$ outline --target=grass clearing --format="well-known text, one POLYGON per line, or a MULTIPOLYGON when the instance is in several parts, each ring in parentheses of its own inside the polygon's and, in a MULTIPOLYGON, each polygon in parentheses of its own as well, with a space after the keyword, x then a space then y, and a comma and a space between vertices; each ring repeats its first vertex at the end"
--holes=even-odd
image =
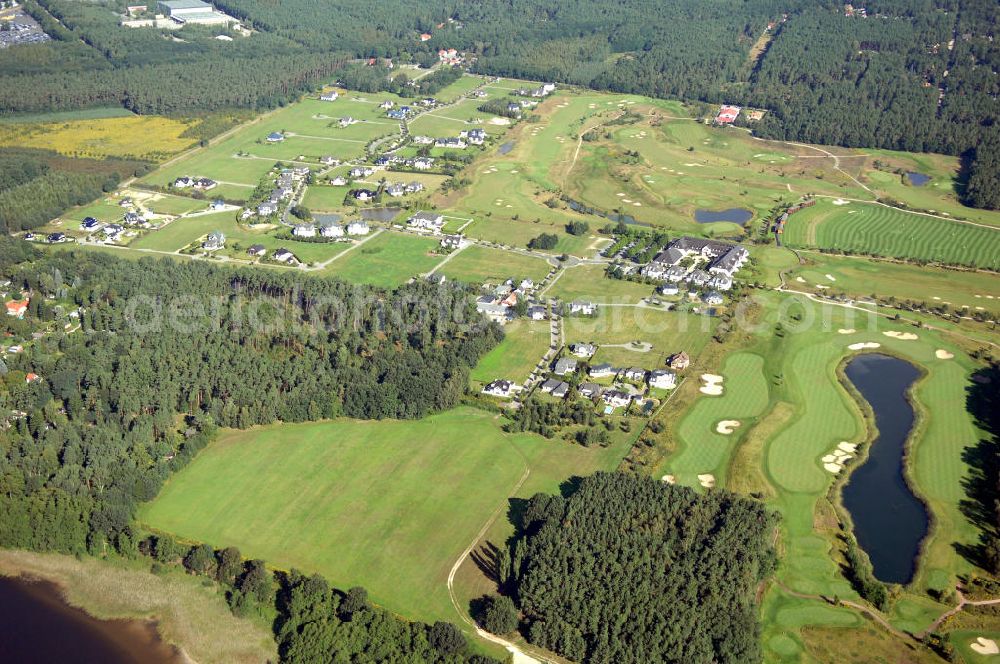
POLYGON ((550 341, 549 321, 533 321, 526 319, 518 319, 507 324, 504 329, 506 337, 498 346, 482 357, 480 361, 469 375, 474 382, 483 384, 498 378, 503 378, 523 384, 548 349, 550 341))
POLYGON ((286 424, 224 433, 189 466, 171 478, 158 497, 143 508, 140 518, 147 525, 188 538, 238 546, 245 555, 260 557, 279 567, 321 572, 337 587, 366 586, 376 602, 415 620, 455 620, 445 584, 449 568, 518 481, 525 468, 525 459, 512 444, 514 440, 529 448, 551 444, 532 435, 508 436, 499 431, 492 414, 462 407, 418 421, 365 422, 344 420, 304 424, 286 424))
POLYGON ((597 303, 627 303, 634 304, 653 294, 654 290, 652 286, 635 282, 608 278, 605 274, 605 266, 582 264, 571 268, 567 268, 547 292, 547 296, 557 298, 567 302, 578 300, 591 301, 597 303))
POLYGON ((431 252, 440 244, 437 239, 390 232, 384 232, 326 267, 322 272, 349 281, 389 288, 400 285, 409 279, 429 271, 442 260, 441 256, 431 252))
POLYGON ((474 245, 462 250, 438 271, 449 278, 472 283, 492 282, 497 283, 512 277, 517 281, 524 279, 531 279, 537 283, 541 282, 552 268, 545 260, 532 256, 474 245))

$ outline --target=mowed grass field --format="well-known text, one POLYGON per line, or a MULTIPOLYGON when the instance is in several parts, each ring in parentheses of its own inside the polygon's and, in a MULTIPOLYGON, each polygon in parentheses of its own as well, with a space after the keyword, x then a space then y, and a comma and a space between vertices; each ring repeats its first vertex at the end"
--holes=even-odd
POLYGON ((584 317, 570 316, 563 319, 566 344, 589 341, 600 346, 590 364, 608 362, 618 367, 636 366, 648 369, 663 368, 668 357, 672 354, 684 350, 693 358, 699 354, 711 337, 717 321, 710 317, 686 313, 625 306, 621 307, 599 307, 596 317, 584 317), (630 345, 634 340, 652 344, 652 351, 638 352, 625 347, 612 347, 630 345))
POLYGON ((194 122, 158 116, 138 116, 129 114, 125 117, 108 117, 15 125, 0 122, 0 146, 30 147, 51 150, 65 155, 96 158, 121 157, 154 160, 162 159, 190 147, 196 143, 196 138, 181 136, 194 122))
MULTIPOLYGON (((683 446, 673 455, 667 467, 679 484, 698 486, 698 474, 714 474, 718 483, 723 484, 727 469, 725 463, 734 448, 753 423, 753 419, 762 414, 769 402, 768 384, 763 372, 764 359, 755 353, 740 352, 729 356, 718 373, 724 377, 723 394, 719 396, 699 394, 697 402, 686 412, 676 431, 683 446), (722 420, 738 420, 741 424, 730 434, 724 435, 717 432, 716 425, 722 420)), ((687 379, 701 383, 699 376, 691 374, 687 379)))
POLYGON ((550 321, 533 321, 526 319, 519 319, 509 323, 504 327, 505 337, 500 344, 484 356, 470 374, 470 378, 476 383, 484 384, 498 378, 503 378, 522 384, 547 351, 550 343, 550 321))
POLYGON ((1000 229, 971 225, 943 219, 910 213, 878 205, 851 202, 843 205, 835 205, 830 200, 820 200, 816 205, 793 216, 785 227, 784 240, 790 246, 840 250, 858 253, 976 266, 995 270, 1000 269, 1000 229))
POLYGON ((351 282, 362 283, 389 288, 404 284, 407 280, 428 272, 445 257, 432 253, 439 244, 437 239, 390 232, 386 231, 359 246, 324 268, 322 274, 335 276, 351 282))
POLYGON ((366 586, 374 601, 414 620, 457 620, 445 586, 450 567, 496 509, 502 507, 526 468, 525 458, 512 446, 512 440, 529 447, 551 443, 530 435, 509 436, 501 432, 492 414, 464 407, 417 421, 362 422, 345 420, 304 424, 285 424, 244 431, 228 431, 201 453, 191 465, 172 477, 156 499, 143 507, 139 519, 147 526, 191 540, 238 546, 245 556, 262 558, 275 567, 322 573, 337 587, 366 586))
POLYGON ((599 265, 582 264, 565 270, 547 291, 546 295, 567 302, 581 300, 599 303, 626 303, 635 304, 644 298, 654 295, 654 286, 635 282, 608 278, 605 274, 605 266, 599 265))
POLYGON ((462 250, 444 265, 438 272, 451 279, 473 283, 491 282, 496 283, 511 278, 516 280, 531 279, 536 283, 542 281, 552 268, 546 260, 537 257, 475 245, 462 250))

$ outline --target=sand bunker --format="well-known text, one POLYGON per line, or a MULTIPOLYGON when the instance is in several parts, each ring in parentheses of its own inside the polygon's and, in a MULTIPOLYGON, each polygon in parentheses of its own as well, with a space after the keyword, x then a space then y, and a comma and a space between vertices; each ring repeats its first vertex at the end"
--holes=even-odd
POLYGON ((725 379, 721 376, 710 374, 702 374, 701 378, 704 383, 705 384, 698 389, 703 393, 709 395, 718 396, 723 393, 722 381, 725 379))
POLYGON ((510 125, 510 119, 503 117, 495 117, 490 119, 490 123, 494 125, 510 125))
POLYGON ((882 335, 889 337, 901 340, 914 340, 918 339, 918 335, 911 333, 907 332, 889 331, 885 331, 882 335))
POLYGON ((977 653, 984 656, 991 655, 1000 654, 1000 646, 998 646, 995 640, 989 639, 981 636, 977 637, 976 641, 970 644, 970 648, 977 653))
POLYGON ((849 345, 848 348, 851 350, 876 349, 881 347, 880 343, 870 342, 860 342, 849 345))
POLYGON ((833 205, 841 206, 844 205, 848 205, 849 201, 842 199, 838 198, 833 201, 832 200, 833 205))
POLYGON ((857 445, 843 441, 828 454, 824 455, 821 459, 824 469, 833 474, 837 474, 842 471, 848 460, 852 458, 856 450, 857 445))
POLYGON ((852 334, 856 332, 857 331, 853 328, 841 328, 836 331, 840 334, 852 334))
POLYGON ((843 468, 841 465, 834 463, 824 463, 824 469, 833 474, 839 473, 843 468))
POLYGON ((667 474, 662 477, 661 480, 666 483, 671 484, 675 484, 676 480, 674 475, 667 474))
POLYGON ((734 429, 740 426, 741 422, 737 420, 723 420, 716 424, 716 432, 725 435, 729 435, 733 433, 734 429))
POLYGON ((713 474, 699 474, 698 477, 699 482, 703 487, 708 488, 713 488, 715 485, 715 478, 713 474))
POLYGON ((843 441, 838 444, 838 449, 850 454, 854 454, 857 449, 857 444, 843 441))
POLYGON ((935 352, 935 356, 939 359, 945 360, 954 358, 954 354, 946 350, 942 349, 937 349, 935 352))
POLYGON ((799 276, 800 277, 796 277, 796 281, 800 283, 806 283, 806 281, 803 277, 799 276))
POLYGON ((836 281, 836 279, 833 275, 829 274, 826 274, 825 276, 828 280, 832 281, 836 281))
POLYGON ((643 205, 639 202, 635 202, 634 201, 633 206, 640 206, 643 205))
POLYGON ((816 287, 817 288, 822 290, 829 289, 829 286, 822 284, 817 284, 816 287))

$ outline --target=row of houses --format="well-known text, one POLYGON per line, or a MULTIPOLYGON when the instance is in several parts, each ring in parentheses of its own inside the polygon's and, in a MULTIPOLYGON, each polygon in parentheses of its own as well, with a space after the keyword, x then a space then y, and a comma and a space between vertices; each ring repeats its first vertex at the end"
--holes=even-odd
POLYGON ((363 236, 369 234, 371 230, 369 224, 363 220, 352 221, 345 225, 341 225, 331 220, 322 220, 316 224, 308 223, 295 224, 291 233, 296 237, 311 238, 319 236, 327 238, 339 238, 347 236, 363 236))
MULTIPOLYGON (((477 311, 493 321, 502 324, 506 323, 514 317, 513 309, 520 299, 528 298, 537 286, 532 279, 523 279, 517 282, 513 279, 508 279, 496 287, 483 286, 488 292, 478 298, 476 302, 477 311)), ((536 305, 528 309, 529 316, 536 320, 545 319, 545 308, 540 305, 536 305)))
POLYGON ((643 276, 661 281, 678 282, 685 281, 695 286, 705 286, 723 291, 732 289, 732 276, 741 269, 749 259, 749 251, 743 246, 714 240, 685 236, 672 241, 645 266, 639 271, 643 276), (687 267, 680 264, 687 258, 694 258, 687 267))
POLYGON ((218 186, 218 182, 206 177, 198 177, 182 176, 175 179, 172 186, 177 189, 184 189, 191 188, 202 191, 210 191, 218 186))

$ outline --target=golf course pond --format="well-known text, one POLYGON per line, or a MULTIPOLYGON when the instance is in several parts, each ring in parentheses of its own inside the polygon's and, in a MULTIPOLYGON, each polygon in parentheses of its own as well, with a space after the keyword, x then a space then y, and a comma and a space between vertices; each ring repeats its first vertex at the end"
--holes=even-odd
POLYGON ((906 176, 908 183, 914 186, 923 186, 931 180, 930 176, 917 172, 907 172, 906 176))
POLYGON ((623 213, 613 212, 607 212, 600 209, 588 206, 578 201, 572 199, 564 198, 569 208, 578 213, 599 216, 607 219, 616 223, 624 223, 628 225, 644 225, 631 215, 623 213))
POLYGON ((500 155, 504 155, 508 153, 513 149, 515 145, 515 141, 507 141, 499 146, 498 152, 500 155))
POLYGON ((850 360, 845 369, 846 376, 869 405, 874 413, 876 434, 866 460, 854 470, 843 489, 842 500, 853 521, 855 538, 872 561, 874 576, 882 582, 905 584, 912 580, 921 543, 928 531, 929 519, 925 506, 912 492, 904 476, 906 443, 915 422, 914 410, 908 398, 909 389, 920 376, 919 369, 906 361, 878 353, 865 353, 850 360))
POLYGON ((99 620, 65 602, 58 587, 51 583, 20 578, 0 577, 0 642, 2 646, 0 660, 12 662, 70 662, 102 664, 182 664, 186 660, 176 649, 160 639, 153 624, 145 621, 125 620, 99 620))
POLYGON ((360 210, 360 216, 365 220, 370 221, 387 222, 391 221, 402 212, 402 208, 396 207, 386 207, 384 208, 366 208, 360 210))
POLYGON ((717 211, 702 209, 695 210, 695 219, 697 223, 731 222, 742 226, 749 222, 753 215, 751 211, 741 208, 731 208, 717 211))

